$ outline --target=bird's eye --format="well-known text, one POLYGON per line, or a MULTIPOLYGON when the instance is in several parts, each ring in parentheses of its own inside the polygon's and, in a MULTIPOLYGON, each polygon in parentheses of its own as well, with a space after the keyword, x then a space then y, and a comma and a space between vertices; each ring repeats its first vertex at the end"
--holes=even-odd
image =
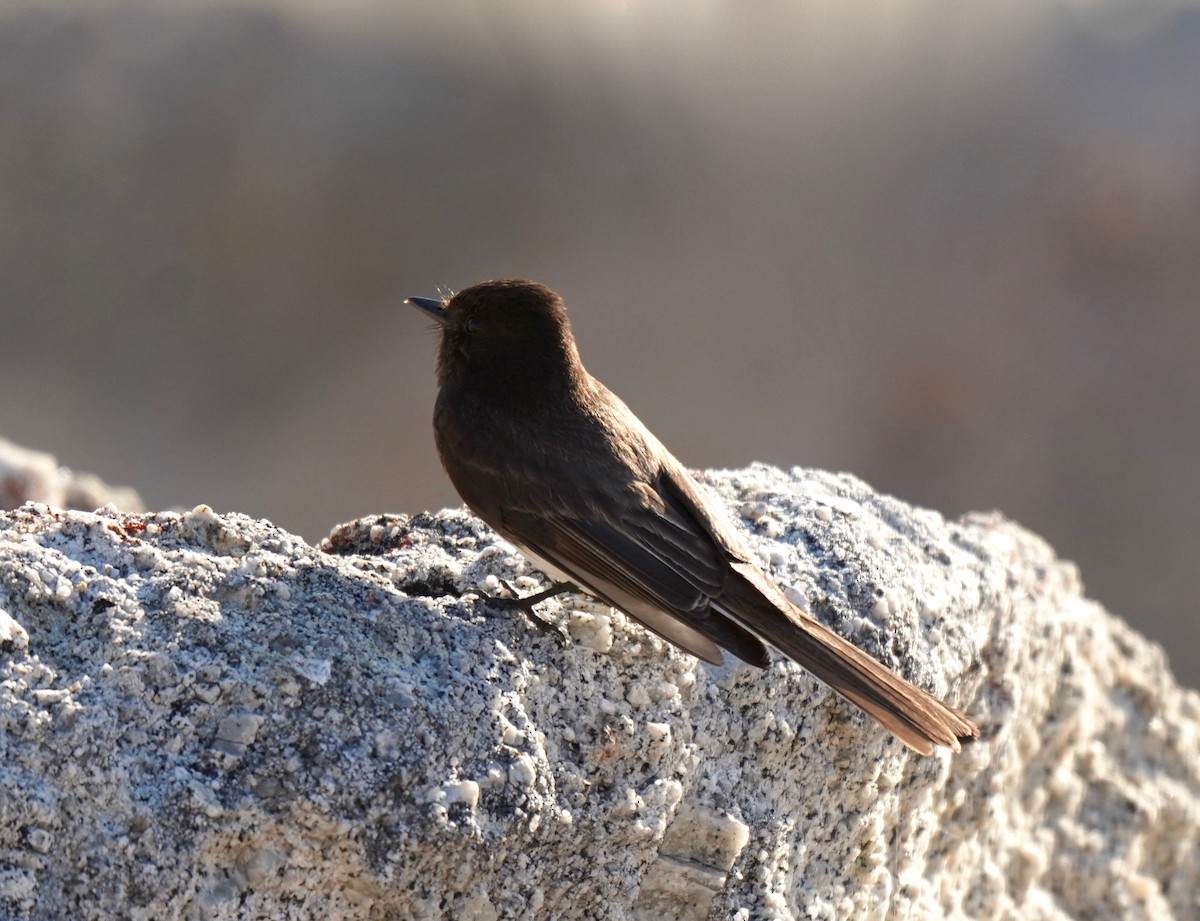
POLYGON ((466 327, 469 332, 478 332, 483 326, 483 321, 481 317, 477 316, 472 316, 467 319, 466 327))

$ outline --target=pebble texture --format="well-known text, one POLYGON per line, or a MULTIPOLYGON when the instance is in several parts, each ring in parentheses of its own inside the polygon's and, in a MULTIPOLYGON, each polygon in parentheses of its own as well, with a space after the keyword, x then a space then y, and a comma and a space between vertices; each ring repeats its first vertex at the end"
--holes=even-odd
POLYGON ((958 756, 917 757, 793 665, 705 667, 604 608, 570 597, 541 605, 543 624, 465 595, 511 578, 525 592, 537 585, 519 554, 461 511, 358 521, 340 528, 318 549, 266 522, 200 508, 188 513, 65 512, 32 503, 0 515, 0 917, 7 919, 717 919, 1200 918, 1200 697, 1175 685, 1161 651, 1082 596, 1078 574, 1037 538, 994 513, 951 521, 876 493, 852 477, 757 467, 705 476, 746 530, 765 567, 796 602, 906 675, 974 716, 985 736, 958 756))

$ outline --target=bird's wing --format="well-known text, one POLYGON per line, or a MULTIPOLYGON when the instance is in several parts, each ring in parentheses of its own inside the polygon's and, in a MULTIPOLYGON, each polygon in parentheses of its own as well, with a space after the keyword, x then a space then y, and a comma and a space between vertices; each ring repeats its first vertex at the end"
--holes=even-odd
POLYGON ((656 487, 649 484, 642 488, 641 501, 633 500, 616 509, 615 515, 581 517, 548 511, 545 505, 535 511, 506 507, 500 512, 499 531, 562 571, 582 587, 630 615, 656 633, 708 662, 721 663, 723 648, 743 660, 761 667, 770 663, 766 648, 751 632, 709 607, 711 595, 719 590, 728 571, 720 549, 697 523, 672 512, 659 495, 656 487))

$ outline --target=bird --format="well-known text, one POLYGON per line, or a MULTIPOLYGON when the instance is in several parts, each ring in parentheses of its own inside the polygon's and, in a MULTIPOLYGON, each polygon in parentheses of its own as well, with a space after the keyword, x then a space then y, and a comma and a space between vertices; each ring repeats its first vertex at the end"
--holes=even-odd
POLYGON ((726 652, 751 665, 766 669, 772 646, 859 707, 913 751, 928 756, 938 746, 957 752, 980 734, 977 725, 963 713, 907 681, 791 603, 754 561, 753 553, 723 509, 617 396, 585 370, 562 298, 547 286, 524 279, 501 279, 478 283, 446 298, 410 297, 405 302, 434 320, 440 336, 436 366, 438 389, 433 416, 436 447, 443 467, 467 507, 554 580, 549 589, 524 599, 528 605, 565 591, 581 591, 621 611, 671 643, 709 663, 724 664, 726 652))

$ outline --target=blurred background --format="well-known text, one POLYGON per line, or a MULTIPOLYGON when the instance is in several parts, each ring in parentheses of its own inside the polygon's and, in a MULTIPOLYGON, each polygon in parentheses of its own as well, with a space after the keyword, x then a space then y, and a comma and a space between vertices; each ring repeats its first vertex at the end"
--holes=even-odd
POLYGON ((1200 624, 1200 5, 1160 0, 788 0, 649 0, 354 2, 6 2, 0 13, 0 435, 139 490, 151 508, 207 504, 267 518, 314 541, 352 517, 458 504, 433 452, 433 335, 403 297, 436 294, 496 276, 533 276, 565 294, 585 360, 690 467, 728 467, 759 461, 851 471, 881 490, 949 515, 995 507, 1043 535, 1080 567, 1090 593, 1166 646, 1183 681, 1200 685, 1200 624))

